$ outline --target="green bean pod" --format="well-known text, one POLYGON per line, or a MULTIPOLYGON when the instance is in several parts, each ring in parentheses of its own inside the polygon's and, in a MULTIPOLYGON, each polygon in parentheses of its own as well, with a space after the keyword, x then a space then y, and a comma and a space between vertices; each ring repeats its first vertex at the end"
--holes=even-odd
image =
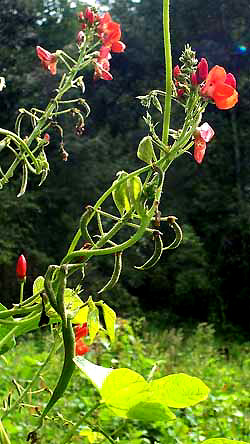
POLYGON ((115 286, 119 279, 122 268, 122 252, 115 253, 114 269, 112 275, 110 279, 107 283, 102 289, 98 291, 99 294, 112 288, 115 286))
POLYGON ((49 266, 47 271, 45 275, 44 286, 46 293, 49 299, 49 301, 53 309, 58 313, 57 302, 53 287, 51 282, 52 276, 55 270, 55 267, 53 266, 49 266))
POLYGON ((60 316, 62 320, 62 324, 67 322, 66 318, 66 314, 64 302, 64 293, 66 286, 67 278, 66 280, 67 270, 67 266, 63 264, 57 272, 57 285, 56 292, 57 308, 57 312, 60 316))
POLYGON ((25 162, 23 164, 23 169, 22 182, 20 191, 17 196, 18 197, 20 197, 25 193, 27 185, 28 179, 28 168, 25 162))
POLYGON ((154 233, 154 251, 152 256, 148 259, 144 265, 137 267, 137 266, 134 268, 141 270, 147 270, 151 268, 156 265, 156 264, 159 260, 162 254, 163 250, 163 244, 160 232, 157 230, 155 230, 154 233))
POLYGON ((75 337, 71 321, 68 317, 66 325, 62 324, 62 329, 64 345, 64 362, 61 374, 56 386, 49 401, 47 405, 44 409, 41 416, 41 420, 43 420, 50 410, 54 405, 62 396, 68 385, 72 376, 75 366, 73 359, 75 355, 75 337))
POLYGON ((174 249, 178 247, 182 241, 183 237, 182 231, 180 226, 177 224, 176 219, 178 219, 174 216, 169 216, 167 220, 170 226, 175 232, 175 240, 168 246, 163 248, 163 252, 164 251, 168 249, 174 249))
POLYGON ((82 235, 83 238, 86 242, 86 240, 92 244, 90 245, 94 245, 94 243, 88 231, 87 227, 92 215, 93 211, 94 211, 92 207, 88 206, 87 205, 86 210, 81 217, 80 222, 80 228, 82 235))

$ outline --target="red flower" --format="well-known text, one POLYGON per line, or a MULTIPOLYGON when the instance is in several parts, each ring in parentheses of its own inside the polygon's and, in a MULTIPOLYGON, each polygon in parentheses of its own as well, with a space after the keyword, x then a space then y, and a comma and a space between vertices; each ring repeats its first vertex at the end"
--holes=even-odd
POLYGON ((236 87, 236 82, 234 77, 231 73, 227 74, 224 68, 217 65, 210 70, 206 79, 206 84, 201 88, 201 93, 203 96, 211 98, 219 109, 229 109, 233 107, 238 101, 238 94, 235 88, 236 87), (231 86, 234 84, 235 86, 231 86))
POLYGON ((18 279, 22 281, 23 280, 26 278, 27 268, 27 263, 25 258, 24 255, 20 255, 17 262, 16 269, 16 274, 18 279))
POLYGON ((112 80, 113 78, 109 71, 110 69, 110 64, 108 60, 111 57, 109 53, 109 48, 105 47, 107 46, 102 46, 100 50, 99 56, 95 64, 94 80, 100 79, 107 80, 112 80))
POLYGON ((214 131, 206 121, 204 124, 197 128, 195 132, 194 153, 194 157, 197 163, 202 163, 205 154, 206 148, 206 143, 210 141, 214 135, 214 131))
POLYGON ((52 75, 55 75, 56 73, 57 56, 55 53, 51 53, 48 51, 37 45, 36 50, 37 55, 41 61, 43 66, 50 71, 52 75))
POLYGON ((108 47, 111 51, 116 52, 124 52, 126 45, 122 42, 120 41, 121 35, 121 29, 120 25, 116 22, 112 21, 111 15, 107 12, 108 13, 105 13, 103 17, 98 17, 99 22, 98 31, 99 36, 101 39, 104 45, 108 47))
POLYGON ((89 350, 89 347, 84 343, 83 338, 88 335, 88 330, 87 323, 85 323, 81 325, 77 325, 74 329, 75 335, 75 354, 78 355, 82 355, 86 354, 89 350))

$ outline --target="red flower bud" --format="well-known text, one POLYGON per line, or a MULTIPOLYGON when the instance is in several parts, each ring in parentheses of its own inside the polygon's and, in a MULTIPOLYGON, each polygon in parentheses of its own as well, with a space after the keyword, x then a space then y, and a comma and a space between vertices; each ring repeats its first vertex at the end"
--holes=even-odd
POLYGON ((88 7, 85 11, 85 19, 92 25, 94 23, 95 19, 95 15, 93 11, 92 12, 91 8, 88 7))
POLYGON ((181 71, 179 67, 179 65, 176 65, 174 68, 173 72, 174 76, 174 78, 178 78, 181 73, 181 71))
POLYGON ((205 58, 201 58, 200 62, 198 63, 197 70, 198 78, 198 82, 201 83, 207 78, 208 74, 208 63, 206 59, 205 58))
POLYGON ((191 83, 193 86, 197 86, 198 85, 198 81, 196 73, 193 72, 191 76, 191 83))
POLYGON ((25 258, 24 255, 20 255, 17 262, 16 269, 16 274, 18 279, 22 281, 23 280, 25 279, 27 270, 27 263, 25 258))
POLYGON ((84 13, 82 12, 80 12, 78 16, 79 16, 79 18, 81 21, 84 20, 84 13))
POLYGON ((83 31, 79 31, 77 35, 77 41, 78 45, 81 45, 84 40, 84 38, 85 36, 83 31))
POLYGON ((49 144, 50 140, 50 135, 47 133, 45 133, 44 136, 44 141, 45 139, 47 143, 48 142, 49 144))
POLYGON ((178 89, 177 92, 178 97, 182 97, 185 91, 183 90, 185 89, 178 89))

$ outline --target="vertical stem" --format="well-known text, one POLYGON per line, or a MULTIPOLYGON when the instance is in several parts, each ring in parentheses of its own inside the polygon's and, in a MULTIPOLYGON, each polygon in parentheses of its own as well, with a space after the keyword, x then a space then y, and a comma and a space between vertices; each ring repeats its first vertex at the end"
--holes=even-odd
POLYGON ((24 284, 24 280, 20 282, 20 304, 22 304, 23 300, 23 296, 24 284))
POLYGON ((162 141, 166 146, 168 143, 168 138, 170 122, 171 103, 172 85, 172 58, 171 54, 170 31, 170 27, 169 6, 170 0, 163 0, 163 22, 164 40, 165 56, 166 78, 166 86, 165 105, 164 109, 163 130, 162 141))

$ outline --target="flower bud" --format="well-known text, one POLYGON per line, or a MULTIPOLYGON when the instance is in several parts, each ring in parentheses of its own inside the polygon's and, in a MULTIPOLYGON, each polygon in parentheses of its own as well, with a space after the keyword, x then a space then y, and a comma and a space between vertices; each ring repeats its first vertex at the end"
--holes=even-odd
POLYGON ((17 262, 16 269, 16 275, 19 280, 23 281, 26 277, 27 267, 27 263, 25 258, 24 255, 20 255, 17 262))
POLYGON ((198 81, 197 76, 195 72, 194 71, 191 75, 191 83, 193 86, 197 86, 198 85, 198 81))
POLYGON ((174 78, 178 78, 181 73, 181 71, 179 67, 179 65, 176 65, 174 68, 173 72, 174 76, 174 78))
POLYGON ((85 19, 92 25, 94 23, 95 19, 95 15, 93 11, 92 12, 91 8, 88 7, 85 11, 85 19))
POLYGON ((45 133, 44 136, 44 140, 49 143, 50 141, 50 135, 47 133, 45 133))
POLYGON ((198 78, 198 82, 201 83, 207 78, 208 74, 208 63, 206 59, 205 58, 201 58, 200 62, 198 63, 197 70, 198 78))
POLYGON ((77 42, 79 46, 82 44, 85 38, 84 32, 83 31, 79 31, 77 35, 77 42))

